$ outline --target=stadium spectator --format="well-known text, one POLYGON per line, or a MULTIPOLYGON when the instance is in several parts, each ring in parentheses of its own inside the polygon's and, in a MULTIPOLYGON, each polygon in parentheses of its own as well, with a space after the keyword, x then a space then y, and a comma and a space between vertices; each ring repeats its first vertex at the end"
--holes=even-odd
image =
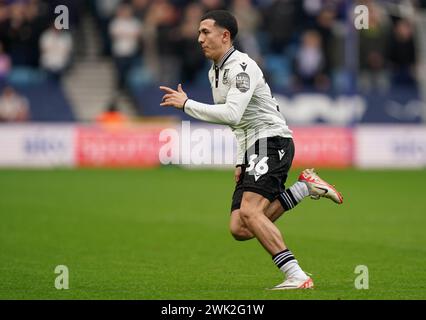
POLYGON ((114 16, 116 11, 122 0, 95 0, 95 9, 96 15, 98 20, 101 33, 102 43, 103 44, 102 53, 109 56, 111 53, 111 43, 109 35, 109 27, 110 23, 114 16))
POLYGON ((186 83, 191 83, 195 81, 200 70, 205 64, 205 60, 201 50, 200 49, 197 42, 198 30, 198 24, 203 14, 203 7, 198 3, 195 2, 188 5, 184 10, 183 18, 178 35, 180 38, 177 43, 179 48, 179 52, 181 59, 181 67, 180 78, 186 83))
POLYGON ((335 23, 335 19, 336 13, 332 8, 327 7, 320 11, 316 19, 315 30, 320 34, 321 38, 321 45, 322 51, 324 55, 324 73, 328 76, 330 75, 332 67, 332 62, 333 42, 336 38, 333 33, 333 28, 335 23))
POLYGON ((316 20, 320 13, 323 7, 323 1, 319 0, 303 0, 302 3, 302 7, 304 23, 306 27, 311 28, 315 26, 316 20))
POLYGON ((15 89, 10 86, 6 86, 3 90, 0 96, 0 121, 9 122, 21 122, 29 120, 29 103, 28 99, 18 94, 15 89))
POLYGON ((232 3, 231 10, 234 15, 239 22, 239 31, 238 44, 242 51, 246 53, 254 59, 257 63, 262 64, 262 60, 259 45, 256 38, 257 32, 261 22, 261 16, 258 10, 252 5, 251 0, 234 0, 232 3))
POLYGON ((127 123, 129 120, 123 113, 119 111, 116 105, 115 101, 110 104, 106 110, 96 117, 96 122, 103 125, 121 125, 127 123))
POLYGON ((392 65, 392 81, 393 85, 414 86, 416 82, 415 79, 415 72, 416 54, 415 45, 413 37, 413 32, 414 32, 412 24, 407 19, 402 19, 396 22, 391 39, 391 43, 389 51, 389 58, 392 65))
POLYGON ((136 17, 141 21, 143 21, 148 10, 150 2, 150 0, 132 0, 131 3, 134 10, 135 16, 136 17))
POLYGON ((39 20, 39 12, 32 2, 28 3, 21 1, 15 1, 9 7, 9 11, 10 13, 6 31, 7 43, 8 51, 11 57, 14 66, 19 66, 38 67, 39 63, 39 55, 38 40, 43 27, 43 22, 39 20))
POLYGON ((11 69, 11 60, 8 54, 5 52, 3 44, 0 41, 0 82, 5 79, 8 75, 11 69))
POLYGON ((297 33, 299 27, 302 20, 301 17, 299 0, 274 0, 263 12, 263 28, 269 40, 268 48, 272 53, 281 54, 287 47, 297 33))
POLYGON ((156 82, 166 83, 168 84, 176 82, 178 78, 180 70, 180 60, 177 43, 178 39, 178 19, 179 17, 177 8, 168 0, 157 0, 151 4, 146 15, 144 30, 144 55, 145 63, 156 82))
POLYGON ((359 87, 363 91, 367 91, 375 89, 380 91, 387 90, 389 86, 389 80, 388 67, 386 59, 389 47, 390 23, 390 18, 384 9, 372 1, 366 0, 359 3, 366 5, 369 11, 368 19, 369 21, 369 28, 360 30, 359 35, 359 87))
POLYGON ((134 17, 132 7, 128 4, 123 3, 119 6, 115 16, 110 25, 109 30, 112 42, 112 52, 116 64, 118 75, 118 85, 119 89, 125 89, 126 77, 134 64, 139 53, 139 48, 142 25, 139 20, 134 17))
POLYGON ((320 35, 317 31, 309 30, 304 33, 302 37, 302 43, 296 54, 294 64, 294 89, 311 89, 324 90, 329 88, 329 79, 325 72, 325 57, 322 48, 320 35))
POLYGON ((5 41, 7 38, 7 32, 9 17, 9 8, 4 3, 0 2, 0 41, 5 41))
POLYGON ((60 80, 63 73, 70 63, 73 46, 73 40, 71 34, 66 30, 57 30, 53 24, 51 27, 43 32, 41 36, 39 45, 40 49, 40 65, 56 81, 60 80))

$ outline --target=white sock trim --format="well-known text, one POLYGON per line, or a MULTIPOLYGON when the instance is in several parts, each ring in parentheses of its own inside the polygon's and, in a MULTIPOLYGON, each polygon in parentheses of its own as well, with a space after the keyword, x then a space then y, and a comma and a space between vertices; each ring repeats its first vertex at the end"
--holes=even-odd
POLYGON ((294 185, 289 188, 296 201, 299 202, 309 195, 309 191, 307 186, 305 183, 298 181, 294 184, 294 185))

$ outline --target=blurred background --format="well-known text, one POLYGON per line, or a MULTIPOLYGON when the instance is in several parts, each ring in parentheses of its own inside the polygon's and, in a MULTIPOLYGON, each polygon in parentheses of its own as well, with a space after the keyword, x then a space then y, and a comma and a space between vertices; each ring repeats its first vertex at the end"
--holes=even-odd
POLYGON ((130 117, 156 116, 171 111, 158 107, 158 90, 153 90, 158 84, 175 85, 181 81, 186 88, 209 100, 207 72, 211 62, 205 60, 197 44, 198 23, 204 12, 214 9, 228 9, 236 15, 240 29, 235 47, 247 53, 260 64, 273 91, 288 97, 301 92, 318 92, 330 97, 338 95, 359 94, 366 98, 366 110, 340 120, 349 124, 355 122, 422 122, 423 108, 393 109, 385 103, 393 98, 403 104, 421 99, 426 84, 423 67, 426 53, 426 40, 421 31, 425 28, 426 3, 421 0, 352 1, 348 0, 235 0, 231 1, 213 0, 194 1, 176 0, 60 0, 1 0, 0 5, 0 80, 2 103, 18 93, 22 98, 20 112, 4 111, 0 117, 2 121, 93 121, 105 110, 114 107, 130 117), (354 5, 365 4, 369 10, 369 28, 359 31, 354 28, 354 5), (58 30, 52 25, 56 17, 55 8, 65 4, 69 13, 69 30, 58 30), (370 102, 379 94, 384 100, 370 102))
POLYGON ((123 298, 156 299, 426 299, 426 249, 424 186, 426 175, 426 0, 235 0, 231 1, 211 0, 193 1, 179 0, 0 0, 0 298, 13 299, 123 298), (229 8, 238 18, 240 30, 235 45, 258 62, 295 137, 296 153, 288 184, 296 180, 300 167, 315 167, 323 178, 336 185, 346 201, 341 207, 326 201, 306 201, 278 222, 287 242, 309 272, 313 271, 318 291, 277 295, 264 289, 282 280, 278 270, 274 273, 270 260, 255 241, 236 243, 228 232, 229 207, 234 186, 233 173, 235 146, 233 133, 228 127, 199 122, 172 108, 161 108, 160 84, 175 87, 179 82, 192 99, 213 103, 207 72, 212 63, 205 60, 197 43, 199 20, 206 10, 229 8), (354 289, 354 267, 365 264, 371 272, 371 290, 354 289), (54 269, 61 264, 70 268, 70 290, 56 290, 54 269), (354 22, 361 17, 354 9, 359 5, 368 7, 367 29, 356 30, 354 22))
MULTIPOLYGON (((188 1, 184 0, 0 0, 0 117, 3 141, 9 148, 21 144, 20 150, 7 152, 3 149, 0 165, 19 165, 35 156, 45 157, 47 162, 75 166, 77 159, 60 160, 110 142, 118 133, 104 138, 98 124, 113 123, 123 125, 156 122, 161 127, 180 124, 180 120, 190 120, 187 116, 171 108, 158 107, 161 96, 158 85, 176 86, 179 82, 193 99, 211 103, 212 99, 207 74, 211 62, 205 59, 197 43, 198 25, 201 16, 208 10, 227 9, 233 12, 239 21, 239 33, 235 46, 257 61, 261 67, 288 123, 295 131, 295 139, 309 144, 313 133, 321 145, 304 146, 307 156, 320 149, 329 158, 330 148, 339 149, 337 157, 346 157, 341 165, 357 165, 358 152, 365 144, 357 145, 365 126, 373 124, 394 124, 395 136, 400 136, 401 125, 421 125, 412 130, 421 130, 426 120, 426 38, 422 30, 426 30, 426 0, 236 0, 230 1, 216 0, 188 1), (357 30, 354 25, 357 5, 368 7, 368 29, 357 30), (64 22, 61 7, 65 5, 68 16, 65 29, 57 29, 54 22, 64 22), (19 137, 13 143, 5 136, 19 137), (68 124, 62 127, 51 127, 58 123, 68 124), (93 141, 86 147, 81 147, 87 140, 93 141), (307 127, 314 132, 297 129, 307 127), (51 130, 42 137, 43 130, 51 130)), ((407 148, 390 146, 392 152, 407 150, 418 153, 410 155, 425 165, 424 142, 416 140, 417 134, 413 134, 407 148)), ((141 130, 152 139, 138 143, 152 146, 158 132, 143 126, 141 130)), ((119 148, 107 146, 99 150, 119 148)), ((375 147, 369 151, 379 152, 375 147)))

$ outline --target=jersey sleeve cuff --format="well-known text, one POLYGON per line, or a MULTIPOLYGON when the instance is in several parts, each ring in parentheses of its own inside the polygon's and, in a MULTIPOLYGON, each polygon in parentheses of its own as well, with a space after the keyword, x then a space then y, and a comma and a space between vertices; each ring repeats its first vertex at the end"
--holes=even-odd
POLYGON ((185 114, 185 107, 189 99, 190 98, 187 98, 184 103, 182 107, 182 110, 185 114))

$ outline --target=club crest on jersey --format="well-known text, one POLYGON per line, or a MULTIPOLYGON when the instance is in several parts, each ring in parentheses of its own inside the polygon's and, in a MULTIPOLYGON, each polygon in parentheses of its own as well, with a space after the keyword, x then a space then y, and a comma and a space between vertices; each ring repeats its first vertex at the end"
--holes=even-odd
POLYGON ((237 74, 236 79, 236 86, 239 91, 243 93, 247 92, 250 88, 250 78, 248 74, 244 72, 240 72, 242 73, 237 74))
POLYGON ((225 84, 225 85, 229 83, 228 75, 229 73, 229 69, 225 69, 224 71, 223 78, 223 84, 225 84))

